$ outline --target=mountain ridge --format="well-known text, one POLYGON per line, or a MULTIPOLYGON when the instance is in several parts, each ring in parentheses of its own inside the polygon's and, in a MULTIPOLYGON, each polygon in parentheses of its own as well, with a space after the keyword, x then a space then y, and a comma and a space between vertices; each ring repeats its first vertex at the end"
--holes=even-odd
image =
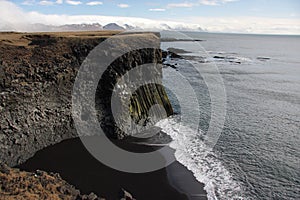
POLYGON ((157 27, 151 27, 145 28, 131 24, 124 23, 126 24, 124 24, 112 22, 104 25, 97 22, 95 23, 83 23, 75 24, 53 25, 48 25, 40 23, 36 23, 28 25, 19 25, 19 27, 14 26, 16 25, 11 24, 7 24, 4 26, 0 27, 0 32, 15 31, 20 32, 18 31, 25 32, 55 32, 78 31, 90 31, 111 30, 126 31, 143 30, 147 30, 151 29, 158 30, 163 30, 186 31, 204 31, 200 26, 196 28, 181 27, 177 27, 173 28, 168 24, 164 23, 158 24, 157 27))

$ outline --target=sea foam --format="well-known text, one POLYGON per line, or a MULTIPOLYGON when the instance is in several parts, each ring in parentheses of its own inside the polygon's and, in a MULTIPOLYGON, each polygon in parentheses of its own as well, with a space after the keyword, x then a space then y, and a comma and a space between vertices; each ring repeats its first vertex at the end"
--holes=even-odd
POLYGON ((171 117, 160 121, 155 125, 163 129, 161 130, 171 136, 173 140, 170 144, 171 148, 175 149, 175 155, 176 159, 190 170, 198 181, 204 183, 205 185, 204 189, 206 190, 207 194, 209 200, 224 199, 248 199, 243 196, 243 189, 241 185, 236 181, 232 177, 228 170, 224 166, 220 160, 215 153, 207 148, 203 140, 201 140, 201 132, 192 130, 192 129, 186 126, 182 126, 174 117, 171 117))

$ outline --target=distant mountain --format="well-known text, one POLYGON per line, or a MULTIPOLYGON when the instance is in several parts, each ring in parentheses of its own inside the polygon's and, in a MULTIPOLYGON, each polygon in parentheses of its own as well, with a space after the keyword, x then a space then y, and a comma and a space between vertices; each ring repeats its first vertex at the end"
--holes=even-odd
POLYGON ((126 30, 134 30, 138 28, 133 26, 126 24, 124 26, 126 30))
POLYGON ((20 28, 21 27, 15 27, 5 28, 7 27, 2 28, 2 30, 6 30, 19 31, 21 28, 21 31, 43 32, 55 32, 74 31, 94 31, 103 30, 103 29, 102 25, 98 23, 86 24, 85 23, 81 24, 68 24, 59 26, 40 24, 33 24, 24 26, 20 28))
POLYGON ((178 27, 171 30, 178 31, 194 31, 201 32, 206 31, 200 27, 191 28, 187 27, 178 27))
POLYGON ((91 31, 103 30, 102 24, 101 26, 99 23, 95 23, 91 24, 70 24, 59 26, 56 28, 62 31, 91 31))
POLYGON ((122 28, 124 27, 117 25, 119 24, 114 23, 110 23, 104 26, 103 27, 104 30, 125 30, 125 28, 122 28))
POLYGON ((165 24, 160 24, 160 27, 164 30, 171 30, 172 29, 169 25, 165 24))
MULTIPOLYGON (((144 28, 134 25, 125 24, 109 23, 104 26, 103 26, 99 23, 95 23, 87 24, 89 23, 75 24, 67 24, 58 26, 52 25, 47 25, 39 23, 33 24, 11 24, 7 23, 5 24, 0 24, 0 31, 14 31, 37 32, 52 32, 75 31, 88 31, 111 30, 117 30, 121 31, 130 30, 143 30, 144 28)), ((200 26, 194 25, 196 26, 191 26, 184 24, 171 25, 166 23, 162 23, 160 24, 153 24, 153 26, 146 26, 145 25, 145 29, 151 29, 151 27, 155 30, 164 30, 185 31, 203 31, 200 26)))

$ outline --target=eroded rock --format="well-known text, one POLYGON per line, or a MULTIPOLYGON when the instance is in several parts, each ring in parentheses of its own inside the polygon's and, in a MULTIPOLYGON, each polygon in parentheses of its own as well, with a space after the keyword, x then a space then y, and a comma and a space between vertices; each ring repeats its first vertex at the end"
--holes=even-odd
MULTIPOLYGON (((79 136, 75 128, 72 113, 72 88, 80 65, 92 49, 108 37, 107 32, 104 36, 99 32, 90 37, 88 33, 74 33, 70 36, 62 33, 52 34, 21 34, 13 33, 12 43, 0 43, 0 74, 3 78, 0 82, 0 145, 0 159, 10 166, 20 164, 30 157, 37 151, 49 145, 57 143, 65 139, 72 138, 79 136), (51 41, 48 45, 47 41, 51 41)), ((122 48, 126 43, 126 37, 133 41, 156 44, 157 49, 143 49, 126 54, 114 61, 104 75, 99 83, 99 96, 94 100, 98 106, 99 122, 108 136, 121 139, 128 135, 118 128, 111 115, 110 106, 110 96, 114 85, 123 74, 137 66, 147 63, 157 63, 150 73, 156 76, 157 82, 161 82, 161 67, 162 53, 159 47, 159 38, 157 34, 147 33, 123 36, 116 48, 122 48)), ((131 98, 132 102, 130 110, 131 117, 137 121, 146 122, 150 119, 148 112, 152 105, 159 104, 165 108, 167 115, 171 115, 173 111, 163 86, 159 85, 147 85, 138 89, 135 96, 131 98)), ((88 123, 90 119, 84 109, 79 108, 81 123, 88 123)), ((130 86, 123 85, 124 91, 130 86)), ((125 129, 131 127, 125 123, 125 129)))

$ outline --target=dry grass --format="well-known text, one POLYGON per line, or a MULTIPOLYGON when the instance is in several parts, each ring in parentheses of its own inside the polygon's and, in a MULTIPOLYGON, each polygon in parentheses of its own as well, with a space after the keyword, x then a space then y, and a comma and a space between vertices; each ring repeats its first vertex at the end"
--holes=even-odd
POLYGON ((20 46, 28 46, 28 44, 32 41, 26 36, 31 35, 40 35, 40 36, 44 35, 48 35, 55 38, 55 37, 72 38, 106 38, 117 34, 121 32, 119 31, 83 31, 79 32, 42 32, 28 33, 8 32, 0 32, 0 43, 9 45, 20 46))
MULTIPOLYGON (((32 33, 10 32, 0 32, 0 44, 16 46, 21 46, 28 47, 32 40, 33 39, 29 37, 36 36, 44 36, 46 35, 51 37, 52 38, 79 38, 83 39, 102 38, 107 38, 117 34, 123 33, 120 31, 108 31, 104 30, 102 31, 90 31, 68 32, 36 32, 32 33)), ((139 34, 139 37, 149 37, 149 34, 150 35, 156 39, 158 38, 155 34, 147 32, 124 32, 126 33, 119 36, 122 37, 135 37, 139 34)))
POLYGON ((12 169, 10 169, 8 174, 0 172, 0 179, 1 179, 0 183, 1 187, 0 192, 0 200, 26 200, 44 199, 55 200, 59 200, 63 197, 65 199, 70 199, 75 198, 70 194, 65 194, 60 192, 59 188, 63 185, 67 185, 67 183, 60 178, 56 178, 45 173, 38 175, 32 173, 24 172, 12 169))

